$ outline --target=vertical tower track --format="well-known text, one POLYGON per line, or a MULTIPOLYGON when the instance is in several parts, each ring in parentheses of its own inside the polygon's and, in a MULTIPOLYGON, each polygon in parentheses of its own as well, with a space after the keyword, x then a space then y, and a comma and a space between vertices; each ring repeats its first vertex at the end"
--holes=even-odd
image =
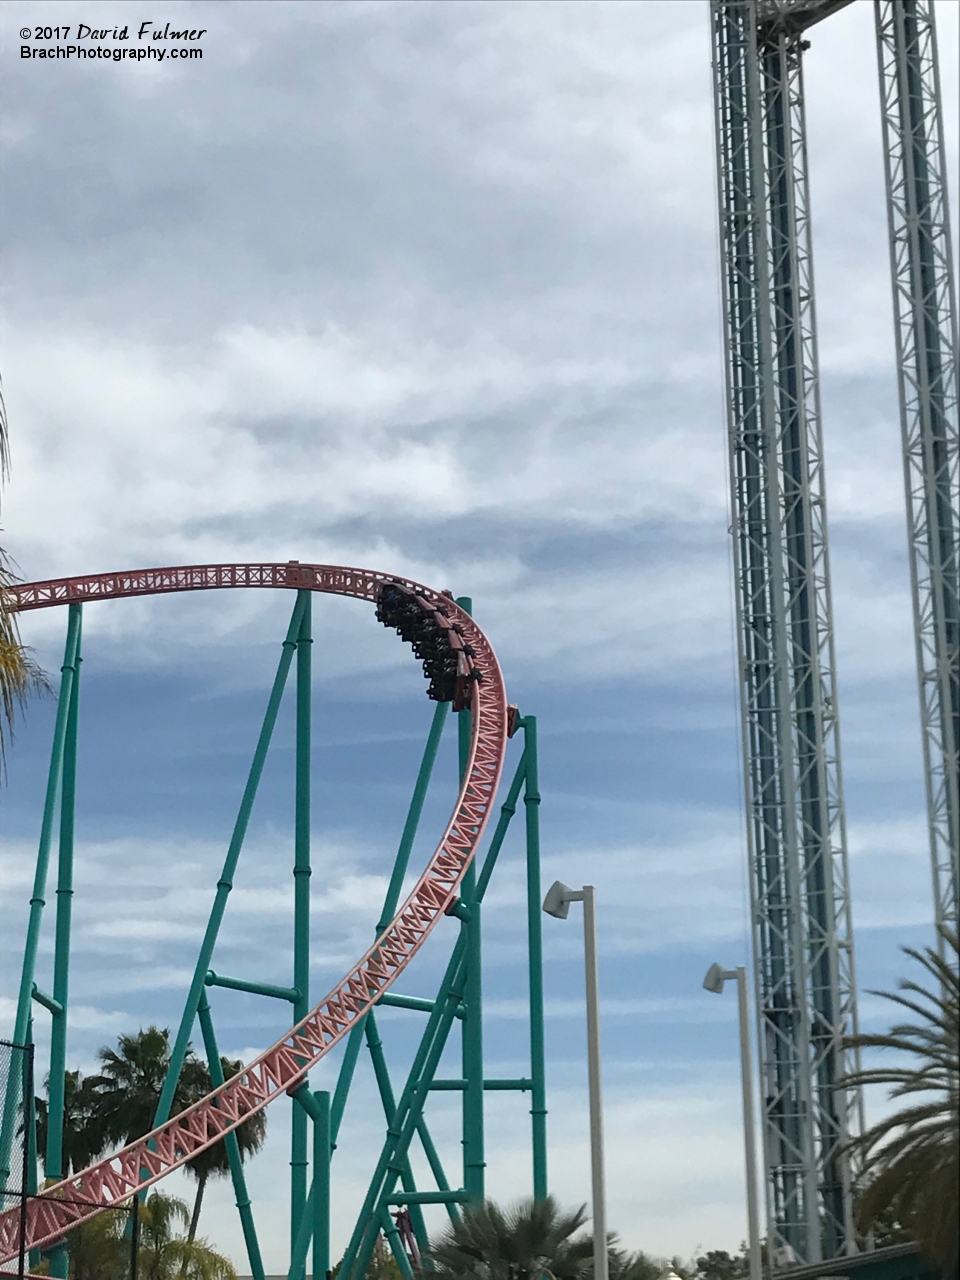
POLYGON ((946 167, 933 0, 876 0, 875 6, 894 307, 897 363, 914 618, 936 923, 956 928, 960 914, 960 762, 960 578, 957 571, 960 542, 960 450, 958 446, 957 319, 946 184, 946 167))
POLYGON ((852 934, 844 823, 827 540, 801 58, 803 27, 842 6, 834 0, 805 4, 714 0, 711 6, 724 299, 729 448, 741 687, 769 1242, 807 1263, 854 1249, 850 1168, 843 1148, 859 1124, 859 1099, 838 1083, 848 1068, 842 1039, 856 1029, 852 934))

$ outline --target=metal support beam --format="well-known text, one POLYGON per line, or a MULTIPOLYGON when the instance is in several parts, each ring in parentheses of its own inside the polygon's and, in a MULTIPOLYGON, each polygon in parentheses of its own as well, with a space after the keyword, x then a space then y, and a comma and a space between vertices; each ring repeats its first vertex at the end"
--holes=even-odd
POLYGON ((800 34, 758 27, 757 0, 711 0, 724 299, 728 428, 754 949, 756 975, 769 1241, 808 1263, 855 1250, 850 1169, 844 1146, 860 1124, 859 1095, 838 1083, 848 1070, 843 1038, 856 1030, 855 987, 842 792, 822 452, 800 34))
MULTIPOLYGON (((27 1043, 28 1028, 32 1015, 36 962, 45 898, 50 853, 60 791, 69 711, 79 652, 82 614, 82 606, 70 606, 57 711, 28 922, 13 1038, 15 1043, 27 1043)), ((10 1158, 16 1120, 15 1080, 12 1075, 7 1085, 0 1128, 0 1190, 5 1190, 10 1171, 10 1158)))
MULTIPOLYGON (((77 645, 73 680, 71 685, 63 757, 61 785, 59 845, 54 957, 53 1005, 59 1007, 52 1020, 48 1090, 47 1140, 44 1166, 46 1178, 58 1180, 66 1174, 63 1165, 63 1138, 65 1095, 66 1052, 72 912, 75 823, 82 629, 81 606, 70 606, 78 611, 77 645)), ((50 1276, 66 1280, 69 1269, 69 1256, 66 1245, 62 1243, 51 1249, 48 1255, 50 1276)))
POLYGON ((154 1120, 155 1127, 163 1124, 169 1117, 174 1095, 201 998, 204 993, 205 982, 235 874, 277 717, 286 681, 296 648, 301 623, 309 592, 298 592, 254 755, 198 957, 154 1120))
MULTIPOLYGON (((482 987, 482 927, 480 898, 477 893, 477 871, 475 862, 470 865, 462 881, 460 899, 467 912, 460 926, 465 942, 466 979, 464 989, 465 1015, 462 1022, 462 1071, 467 1084, 463 1096, 463 1185, 473 1203, 481 1203, 485 1195, 485 1161, 484 1136, 482 987)), ((466 774, 471 733, 471 714, 468 708, 458 714, 460 778, 466 774)), ((472 615, 472 599, 460 596, 456 604, 472 615)))
POLYGON ((532 1151, 534 1200, 544 1200, 548 1193, 547 1166, 545 1056, 540 848, 539 810, 541 799, 539 791, 537 721, 532 715, 521 718, 524 737, 524 807, 525 811, 529 1010, 530 1030, 532 1151))
MULTIPOLYGON (((311 607, 312 592, 300 591, 297 604, 303 605, 297 639, 295 804, 294 838, 294 909, 293 986, 297 993, 294 1009, 294 1021, 299 1022, 310 1010, 309 988, 310 970, 310 894, 311 860, 310 826, 312 654, 311 607)), ((294 1105, 291 1120, 291 1160, 290 1239, 293 1250, 306 1209, 308 1153, 307 1117, 301 1109, 294 1105)))
POLYGON ((956 928, 960 919, 960 609, 960 445, 958 441, 957 307, 949 222, 943 120, 936 42, 935 7, 931 0, 876 0, 875 8, 908 533, 935 918, 937 925, 956 928))
MULTIPOLYGON (((231 1132, 224 1138, 237 1207, 251 1270, 252 1280, 265 1280, 264 1269, 237 1136, 235 1132, 231 1132)), ((225 1081, 209 1004, 205 992, 202 992, 198 1008, 198 1015, 211 1081, 216 1088, 225 1081)))
POLYGON ((795 36, 850 4, 853 0, 757 0, 757 20, 765 38, 775 38, 780 35, 795 36))

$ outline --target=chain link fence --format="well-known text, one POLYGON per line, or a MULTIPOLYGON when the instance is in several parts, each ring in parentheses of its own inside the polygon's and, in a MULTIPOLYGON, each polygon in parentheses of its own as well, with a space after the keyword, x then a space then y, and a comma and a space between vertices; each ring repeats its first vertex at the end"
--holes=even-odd
POLYGON ((18 1207, 21 1215, 21 1246, 17 1263, 6 1263, 0 1276, 24 1276, 26 1259, 23 1244, 25 1234, 27 1201, 30 1190, 30 1137, 34 1091, 33 1068, 33 1047, 0 1040, 0 1097, 3 1107, 3 1118, 0 1130, 0 1211, 18 1207))

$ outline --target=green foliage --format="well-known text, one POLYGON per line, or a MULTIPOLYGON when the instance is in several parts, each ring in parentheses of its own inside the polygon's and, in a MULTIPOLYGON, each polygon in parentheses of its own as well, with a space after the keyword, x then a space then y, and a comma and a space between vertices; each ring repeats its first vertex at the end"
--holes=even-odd
MULTIPOLYGON (((12 599, 8 590, 20 580, 6 551, 0 546, 0 775, 2 771, 6 744, 12 730, 17 709, 22 708, 30 691, 50 692, 50 686, 46 676, 33 659, 29 650, 20 643, 16 614, 11 605, 12 599)), ((9 470, 9 443, 7 419, 3 396, 0 389, 0 486, 7 475, 9 470)))
POLYGON ((190 1217, 188 1206, 181 1200, 155 1191, 141 1207, 140 1246, 138 1257, 140 1280, 237 1280, 236 1272, 229 1260, 215 1251, 203 1240, 190 1240, 176 1231, 176 1226, 185 1227, 190 1217))
MULTIPOLYGON (((140 1137, 152 1129, 158 1100, 170 1063, 169 1030, 151 1026, 135 1035, 119 1035, 116 1051, 105 1046, 97 1053, 101 1063, 101 1073, 93 1079, 97 1097, 96 1106, 105 1144, 123 1145, 140 1137)), ((175 1114, 194 1100, 181 1075, 172 1110, 175 1114)))
MULTIPOLYGON (((188 1206, 177 1198, 154 1191, 139 1208, 138 1274, 141 1280, 237 1280, 236 1272, 230 1261, 218 1253, 204 1240, 188 1240, 179 1228, 186 1226, 189 1216, 188 1206)), ((122 1210, 104 1212, 73 1230, 67 1236, 70 1280, 130 1280, 132 1237, 129 1230, 132 1208, 128 1205, 122 1210)), ((48 1263, 43 1261, 31 1270, 35 1275, 49 1274, 48 1263)))
POLYGON ((70 1280, 128 1280, 131 1268, 131 1241, 124 1237, 124 1229, 129 1217, 129 1209, 105 1212, 76 1228, 69 1235, 67 1240, 70 1262, 70 1280))
MULTIPOLYGON (((619 1248, 615 1242, 615 1236, 611 1236, 611 1244, 608 1250, 608 1262, 609 1280, 660 1280, 669 1266, 666 1260, 653 1257, 641 1251, 630 1253, 619 1248)), ((592 1272, 592 1256, 589 1266, 592 1272)))
MULTIPOLYGON (((98 1101, 94 1077, 85 1078, 79 1070, 65 1072, 64 1091, 64 1111, 62 1145, 62 1169, 58 1176, 64 1176, 84 1170, 100 1153, 105 1144, 97 1106, 98 1101)), ((48 1104, 44 1098, 36 1098, 37 1145, 40 1161, 44 1160, 48 1131, 48 1104)))
MULTIPOLYGON (((365 1280, 401 1280, 401 1274, 399 1266, 382 1232, 377 1238, 365 1275, 365 1280)), ((335 1265, 331 1272, 331 1280, 337 1280, 342 1266, 342 1258, 335 1265)))
MULTIPOLYGON (((81 1171, 112 1146, 123 1145, 140 1137, 152 1130, 160 1093, 169 1068, 171 1053, 169 1031, 152 1026, 133 1035, 119 1035, 116 1050, 104 1046, 99 1053, 101 1074, 84 1078, 79 1071, 66 1072, 62 1176, 81 1171)), ((199 1182, 187 1239, 195 1236, 207 1179, 229 1172, 226 1143, 222 1140, 189 1162, 186 1168, 199 1182)), ((213 1087, 207 1065, 188 1050, 174 1096, 172 1115, 206 1097, 213 1087)), ((261 1111, 243 1122, 236 1131, 241 1159, 260 1150, 265 1139, 266 1119, 261 1111)), ((46 1144, 49 1105, 44 1098, 37 1098, 38 1150, 42 1159, 46 1144)), ((221 1058, 221 1066, 226 1079, 242 1070, 242 1062, 221 1058)))
POLYGON ((556 1280, 580 1280, 592 1258, 593 1243, 590 1237, 573 1238, 586 1221, 584 1207, 572 1212, 563 1212, 552 1196, 542 1201, 525 1200, 505 1211, 489 1200, 479 1207, 464 1207, 461 1221, 451 1223, 430 1251, 436 1274, 444 1280, 533 1280, 548 1271, 556 1280))
POLYGON ((958 1022, 958 945, 956 933, 941 929, 945 958, 929 947, 922 952, 904 948, 906 954, 923 966, 933 983, 931 990, 911 981, 900 982, 900 993, 877 992, 909 1012, 917 1021, 894 1025, 888 1035, 862 1035, 848 1042, 857 1047, 892 1049, 912 1061, 865 1070, 847 1078, 850 1083, 862 1085, 891 1084, 890 1098, 908 1098, 910 1102, 871 1128, 853 1144, 863 1159, 865 1185, 858 1202, 858 1224, 865 1233, 878 1223, 911 1232, 929 1258, 949 1276, 957 1273, 960 1218, 960 1078, 958 1022))
POLYGON ((696 1258, 696 1275, 703 1280, 738 1280, 749 1273, 748 1259, 744 1254, 732 1256, 725 1250, 712 1250, 701 1256, 696 1258))

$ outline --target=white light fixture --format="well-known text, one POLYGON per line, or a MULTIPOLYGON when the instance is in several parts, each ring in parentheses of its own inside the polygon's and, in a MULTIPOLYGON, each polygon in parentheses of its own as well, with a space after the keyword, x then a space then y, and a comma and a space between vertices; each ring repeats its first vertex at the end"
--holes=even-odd
POLYGON ((589 1097, 590 1103, 591 1168, 592 1180, 592 1215, 594 1254, 593 1280, 608 1280, 608 1269, 602 1105, 598 966, 596 936, 595 886, 585 885, 578 891, 557 880, 547 892, 543 904, 543 911, 557 919, 567 919, 570 902, 581 901, 584 908, 584 933, 589 1097))
POLYGON ((711 993, 722 994, 725 982, 729 980, 737 981, 741 1062, 741 1073, 749 1245, 749 1280, 762 1280, 756 1178, 753 1097, 747 978, 747 969, 741 966, 734 970, 728 970, 716 962, 707 970, 702 986, 711 993))

